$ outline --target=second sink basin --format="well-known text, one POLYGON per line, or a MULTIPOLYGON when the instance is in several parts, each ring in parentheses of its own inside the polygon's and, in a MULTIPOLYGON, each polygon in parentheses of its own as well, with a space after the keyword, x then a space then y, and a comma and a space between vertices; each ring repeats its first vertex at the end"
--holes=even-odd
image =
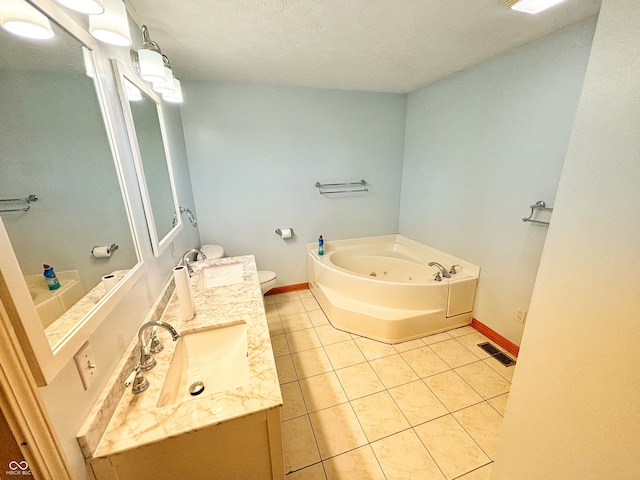
POLYGON ((179 338, 158 402, 158 407, 161 407, 188 400, 241 387, 249 383, 249 372, 247 342, 247 326, 245 322, 238 322, 185 333, 179 338))
POLYGON ((223 286, 241 283, 243 282, 243 265, 240 263, 230 263, 232 264, 227 264, 208 266, 202 268, 196 284, 196 291, 202 291, 219 286, 223 286))

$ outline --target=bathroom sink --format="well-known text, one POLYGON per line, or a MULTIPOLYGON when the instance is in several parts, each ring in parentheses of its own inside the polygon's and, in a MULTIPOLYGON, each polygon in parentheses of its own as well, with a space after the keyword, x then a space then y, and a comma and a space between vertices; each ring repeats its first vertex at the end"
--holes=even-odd
POLYGON ((243 282, 243 265, 240 263, 222 264, 224 265, 207 266, 202 268, 196 286, 196 291, 201 291, 220 286, 224 286, 241 283, 243 282))
POLYGON ((234 323, 183 333, 178 341, 158 402, 158 408, 184 401, 234 389, 249 384, 249 372, 247 342, 247 326, 245 322, 234 323))

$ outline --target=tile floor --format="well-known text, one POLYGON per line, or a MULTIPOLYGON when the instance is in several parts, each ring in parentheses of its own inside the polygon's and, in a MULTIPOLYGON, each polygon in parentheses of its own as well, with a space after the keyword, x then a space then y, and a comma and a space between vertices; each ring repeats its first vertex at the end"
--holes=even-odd
POLYGON ((489 477, 514 368, 503 366, 476 345, 489 340, 470 326, 392 346, 338 330, 331 325, 308 289, 265 297, 265 305, 284 403, 281 416, 286 476, 287 480, 445 480, 485 480, 489 477))

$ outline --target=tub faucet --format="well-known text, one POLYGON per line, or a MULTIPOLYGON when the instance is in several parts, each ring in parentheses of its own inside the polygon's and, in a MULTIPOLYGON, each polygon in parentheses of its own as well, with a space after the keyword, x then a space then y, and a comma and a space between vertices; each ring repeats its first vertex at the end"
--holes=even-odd
POLYGON ((202 259, 204 260, 207 258, 205 254, 200 250, 195 248, 189 250, 182 255, 181 263, 179 264, 186 266, 190 277, 192 273, 192 268, 189 262, 189 256, 194 253, 196 254, 195 260, 197 260, 197 254, 201 255, 202 259))
POLYGON ((144 343, 143 334, 147 328, 156 327, 162 327, 169 331, 172 337, 173 341, 177 341, 181 337, 172 325, 159 320, 157 321, 150 321, 143 324, 138 331, 138 339, 140 346, 140 359, 134 370, 125 383, 125 387, 133 383, 132 392, 135 394, 140 393, 148 388, 149 384, 148 380, 142 375, 142 371, 148 371, 155 367, 156 361, 147 351, 144 343))
POLYGON ((435 262, 432 262, 428 263, 428 266, 434 266, 438 267, 442 276, 446 278, 450 278, 451 275, 450 274, 446 269, 444 266, 439 263, 435 262))

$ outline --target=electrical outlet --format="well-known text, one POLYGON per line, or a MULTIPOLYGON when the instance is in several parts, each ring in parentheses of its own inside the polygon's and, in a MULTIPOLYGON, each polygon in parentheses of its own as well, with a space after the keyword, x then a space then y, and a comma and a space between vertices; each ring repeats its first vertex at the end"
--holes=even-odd
POLYGON ((518 309, 517 311, 514 319, 518 322, 523 324, 525 323, 526 311, 527 310, 522 309, 518 309))
POLYGON ((97 370, 92 350, 88 341, 83 346, 74 357, 82 382, 85 390, 88 390, 89 386, 97 375, 97 370))

